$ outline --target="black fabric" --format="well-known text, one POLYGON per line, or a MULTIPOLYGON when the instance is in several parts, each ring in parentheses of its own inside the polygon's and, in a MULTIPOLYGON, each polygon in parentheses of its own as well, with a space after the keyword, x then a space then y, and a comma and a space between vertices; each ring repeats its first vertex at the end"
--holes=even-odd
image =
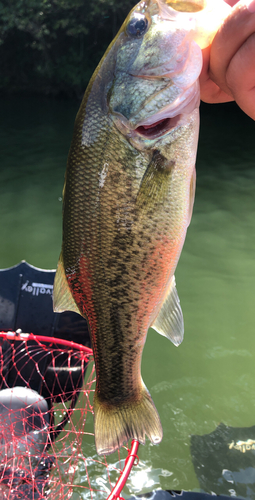
MULTIPOLYGON (((0 270, 0 331, 15 331, 19 329, 25 333, 32 333, 39 336, 55 337, 75 342, 90 347, 90 340, 87 322, 79 315, 73 312, 66 312, 59 314, 53 312, 52 301, 53 284, 56 271, 37 269, 24 261, 12 268, 0 270)), ((73 388, 77 389, 81 387, 85 371, 78 370, 77 359, 75 353, 69 359, 70 366, 75 365, 77 369, 72 372, 72 380, 67 370, 58 370, 58 384, 52 373, 59 366, 51 367, 51 357, 42 359, 41 354, 34 352, 32 360, 27 359, 24 364, 24 356, 23 343, 17 339, 12 342, 15 348, 15 359, 8 355, 10 342, 0 339, 0 346, 3 362, 2 383, 0 378, 0 388, 19 386, 25 386, 29 379, 29 387, 41 394, 48 400, 52 398, 58 403, 58 393, 66 394, 67 400, 72 397, 73 388), (33 370, 35 362, 38 363, 39 372, 33 374, 32 380, 30 375, 33 370), (42 378, 40 374, 44 375, 45 384, 41 388, 42 378)), ((58 361, 61 367, 68 363, 68 354, 63 353, 62 357, 58 356, 58 361)), ((28 346, 37 345, 34 341, 27 341, 28 346)))
POLYGON ((53 336, 72 341, 88 346, 90 345, 89 333, 87 323, 80 315, 72 312, 67 312, 60 314, 53 312, 52 299, 53 284, 55 275, 55 270, 45 270, 34 267, 24 261, 19 264, 8 269, 4 269, 0 270, 0 331, 15 331, 20 328, 23 332, 39 335, 53 336))
POLYGON ((221 423, 212 433, 201 436, 191 435, 191 451, 192 459, 195 470, 200 486, 204 491, 247 498, 254 498, 255 492, 255 426, 244 428, 235 428, 227 426, 221 423))

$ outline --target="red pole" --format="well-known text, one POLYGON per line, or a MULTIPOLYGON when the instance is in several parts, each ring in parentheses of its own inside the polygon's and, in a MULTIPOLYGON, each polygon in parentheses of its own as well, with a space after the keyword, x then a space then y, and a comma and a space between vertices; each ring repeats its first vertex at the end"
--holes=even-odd
POLYGON ((133 440, 131 445, 131 449, 125 462, 125 465, 123 470, 114 488, 110 494, 107 498, 107 500, 117 500, 122 490, 125 485, 133 465, 136 458, 137 458, 137 454, 139 446, 139 442, 135 440, 133 440))

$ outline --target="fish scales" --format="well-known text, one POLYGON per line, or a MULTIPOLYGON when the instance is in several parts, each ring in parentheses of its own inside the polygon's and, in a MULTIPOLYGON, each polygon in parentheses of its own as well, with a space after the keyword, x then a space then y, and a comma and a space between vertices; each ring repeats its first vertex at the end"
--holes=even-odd
POLYGON ((162 429, 159 417, 151 397, 141 378, 141 357, 148 329, 151 325, 160 333, 168 337, 177 345, 183 340, 183 319, 175 284, 174 275, 192 213, 195 188, 195 163, 199 123, 199 89, 197 81, 202 65, 201 49, 193 42, 187 20, 161 0, 147 0, 139 3, 131 12, 92 77, 77 116, 68 160, 64 191, 63 216, 63 244, 54 286, 54 307, 56 311, 71 310, 78 312, 88 320, 91 336, 97 379, 94 400, 95 442, 99 454, 111 453, 131 438, 144 443, 146 434, 154 444, 162 440, 162 429))
MULTIPOLYGON (((99 353, 95 358, 98 381, 101 380, 102 391, 108 387, 109 399, 118 399, 118 393, 130 395, 132 379, 128 375, 134 362, 132 354, 135 349, 136 336, 142 336, 142 342, 137 352, 133 353, 137 360, 137 371, 140 365, 140 358, 147 328, 147 318, 150 314, 154 303, 151 298, 153 288, 158 295, 155 272, 159 275, 158 279, 166 280, 165 266, 169 264, 169 259, 173 260, 173 237, 168 248, 161 240, 162 234, 167 234, 170 222, 176 218, 181 221, 182 217, 176 213, 174 195, 175 185, 171 180, 173 173, 172 164, 169 170, 162 165, 162 159, 159 154, 148 170, 149 155, 139 154, 139 170, 134 177, 131 167, 138 156, 114 130, 107 142, 102 131, 99 138, 100 147, 96 144, 88 149, 86 159, 86 169, 77 170, 77 180, 72 165, 83 164, 85 152, 82 147, 79 158, 79 139, 74 148, 75 154, 69 163, 73 181, 67 183, 65 198, 71 201, 71 206, 65 204, 64 234, 68 242, 72 242, 72 248, 68 245, 63 255, 66 268, 71 270, 75 264, 73 257, 79 256, 81 251, 86 258, 79 275, 93 275, 93 285, 74 298, 86 317, 90 318, 92 309, 96 319, 97 336, 93 341, 93 348, 99 353), (107 163, 108 174, 103 188, 99 188, 99 180, 104 164, 107 163), (152 177, 153 183, 149 184, 149 190, 155 192, 148 207, 146 196, 147 177, 152 177), (164 204, 165 197, 171 199, 175 214, 171 214, 171 206, 164 204), (153 212, 157 203, 162 209, 161 217, 153 212), (119 357, 121 352, 123 360, 115 366, 115 358, 119 357), (86 295, 88 289, 93 292, 93 298, 86 295), (137 210, 137 206, 142 207, 139 214, 137 210), (159 195, 164 190, 164 199, 159 195), (121 365, 123 376, 123 384, 120 370, 121 365), (116 377, 116 366, 119 373, 116 377), (75 220, 79 220, 79 224, 75 224, 75 220), (84 244, 81 250, 81 240, 84 244)), ((78 291, 81 277, 77 275, 78 291)), ((176 223, 173 228, 179 234, 176 223)), ((175 195, 180 199, 180 192, 175 195)))

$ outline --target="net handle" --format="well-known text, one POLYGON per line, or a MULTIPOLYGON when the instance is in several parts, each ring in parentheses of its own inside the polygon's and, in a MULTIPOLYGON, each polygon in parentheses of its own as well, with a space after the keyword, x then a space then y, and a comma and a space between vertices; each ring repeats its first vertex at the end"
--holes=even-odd
POLYGON ((117 482, 115 486, 110 494, 107 498, 107 500, 117 500, 120 498, 119 496, 122 490, 125 485, 127 480, 135 461, 138 457, 137 454, 139 446, 139 442, 137 440, 133 440, 131 445, 131 449, 128 454, 127 458, 125 462, 125 465, 117 482))
POLYGON ((5 338, 9 340, 26 341, 33 340, 41 344, 44 342, 47 343, 53 343, 61 345, 68 348, 77 350, 82 351, 88 356, 93 355, 92 349, 86 346, 74 342, 59 338, 46 336, 36 335, 32 333, 24 333, 9 331, 5 332, 1 331, 0 334, 0 338, 5 338))

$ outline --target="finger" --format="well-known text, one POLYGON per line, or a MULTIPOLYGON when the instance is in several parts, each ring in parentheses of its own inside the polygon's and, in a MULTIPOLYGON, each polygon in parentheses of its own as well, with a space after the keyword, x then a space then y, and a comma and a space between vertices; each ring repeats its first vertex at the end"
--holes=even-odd
POLYGON ((231 60, 226 75, 226 81, 229 88, 237 103, 246 114, 255 120, 255 33, 253 33, 245 42, 231 60))
POLYGON ((226 3, 232 7, 237 3, 238 3, 239 0, 224 0, 225 2, 226 3))
POLYGON ((203 65, 200 77, 200 96, 201 100, 207 103, 217 103, 228 102, 233 100, 233 98, 220 89, 214 82, 210 79, 208 70, 209 70, 210 51, 210 47, 206 47, 208 48, 203 49, 203 65))
POLYGON ((232 9, 230 14, 223 23, 216 35, 212 43, 210 57, 210 69, 209 73, 212 80, 223 90, 228 94, 232 94, 231 90, 228 86, 226 79, 227 70, 231 60, 240 48, 245 42, 255 31, 255 16, 247 8, 244 1, 239 1, 232 9))

